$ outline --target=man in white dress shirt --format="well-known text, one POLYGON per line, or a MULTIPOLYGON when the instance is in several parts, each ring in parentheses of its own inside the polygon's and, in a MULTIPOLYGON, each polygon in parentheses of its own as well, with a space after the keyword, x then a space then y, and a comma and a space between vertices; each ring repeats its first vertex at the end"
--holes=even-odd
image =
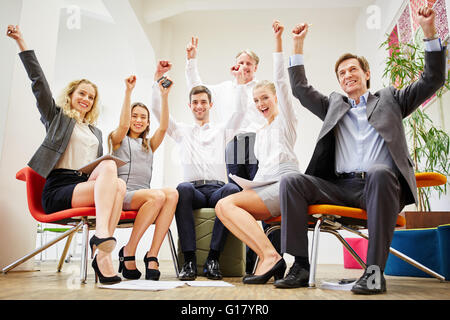
MULTIPOLYGON (((231 140, 241 125, 245 114, 245 110, 235 110, 227 122, 222 124, 211 124, 209 120, 209 114, 212 107, 211 98, 211 92, 204 86, 197 86, 191 89, 189 106, 194 117, 195 123, 190 125, 176 122, 170 116, 167 133, 174 139, 180 150, 180 158, 183 169, 184 182, 178 185, 179 198, 175 215, 181 247, 185 262, 179 275, 179 280, 193 280, 197 277, 195 226, 193 214, 193 209, 206 208, 214 208, 219 199, 240 191, 236 184, 226 183, 225 154, 226 143, 231 140)), ((228 231, 217 217, 213 229, 209 255, 203 269, 205 276, 210 279, 217 280, 222 278, 218 261, 225 242, 228 231)), ((154 104, 152 108, 157 119, 159 119, 159 104, 154 104)))

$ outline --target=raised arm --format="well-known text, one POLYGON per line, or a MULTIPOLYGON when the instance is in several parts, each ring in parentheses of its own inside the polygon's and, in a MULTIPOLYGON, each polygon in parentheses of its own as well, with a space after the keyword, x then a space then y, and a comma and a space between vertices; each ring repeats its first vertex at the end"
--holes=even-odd
POLYGON ((33 50, 28 50, 26 43, 18 25, 14 26, 12 25, 8 25, 7 32, 7 36, 15 40, 20 50, 19 56, 21 59, 30 80, 33 83, 31 84, 33 93, 36 99, 38 109, 41 115, 41 121, 47 128, 57 112, 56 105, 46 78, 33 50))
POLYGON ((196 86, 203 84, 198 71, 197 61, 198 41, 198 37, 192 37, 190 42, 186 45, 186 55, 187 59, 185 72, 187 84, 189 90, 196 86))
POLYGON ((132 75, 125 80, 126 89, 118 127, 112 132, 109 137, 113 150, 117 150, 120 146, 128 131, 130 126, 131 116, 131 95, 136 83, 136 76, 132 75))
MULTIPOLYGON (((160 78, 164 76, 171 68, 172 64, 167 61, 158 61, 154 79, 155 80, 152 87, 152 97, 151 108, 153 113, 158 120, 160 124, 160 126, 157 131, 161 129, 158 135, 160 138, 153 136, 152 139, 155 138, 155 150, 161 143, 165 133, 169 134, 173 139, 177 140, 178 138, 177 132, 178 126, 176 122, 172 118, 168 110, 168 96, 165 100, 160 97, 164 94, 161 91, 161 84, 157 82, 160 78), (160 140, 158 144, 158 140, 160 140)), ((168 95, 170 89, 163 92, 168 95)), ((153 151, 153 145, 152 148, 153 151)))
POLYGON ((295 131, 297 123, 297 118, 293 107, 292 98, 291 92, 289 86, 286 69, 284 65, 284 58, 282 46, 282 36, 284 29, 284 27, 279 21, 275 20, 272 25, 275 41, 275 51, 273 56, 274 83, 276 88, 278 103, 280 110, 286 120, 287 124, 295 131))
POLYGON ((419 106, 430 97, 444 84, 446 75, 446 63, 445 48, 441 48, 440 39, 437 37, 435 25, 435 12, 426 6, 418 9, 418 22, 423 30, 426 42, 428 42, 428 46, 426 45, 424 70, 417 81, 401 90, 397 90, 392 87, 391 88, 395 97, 402 109, 403 117, 406 117, 413 112, 419 106))
MULTIPOLYGON (((159 81, 159 88, 161 99, 161 111, 159 121, 160 125, 159 126, 150 140, 150 145, 153 152, 159 147, 163 140, 166 132, 169 126, 169 111, 168 96, 173 84, 173 81, 166 77, 166 79, 170 80, 171 82, 170 86, 166 87, 163 85, 164 80, 159 81)), ((162 63, 166 64, 169 63, 165 61, 162 63)), ((161 78, 157 78, 156 81, 161 78)))
POLYGON ((303 63, 303 51, 304 43, 309 27, 307 23, 302 23, 295 26, 292 31, 293 41, 293 56, 290 57, 290 61, 289 74, 292 92, 295 97, 299 99, 302 105, 324 121, 327 112, 329 103, 327 97, 319 92, 309 85, 305 73, 305 67, 303 63))

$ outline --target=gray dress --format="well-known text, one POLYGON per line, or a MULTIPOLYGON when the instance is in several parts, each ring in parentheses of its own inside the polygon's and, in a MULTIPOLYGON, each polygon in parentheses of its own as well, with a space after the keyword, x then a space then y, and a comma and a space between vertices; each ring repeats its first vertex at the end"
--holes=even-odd
POLYGON ((147 153, 142 146, 142 138, 133 139, 128 136, 126 136, 117 150, 113 151, 113 155, 127 162, 124 166, 118 168, 118 176, 126 182, 127 192, 123 204, 123 210, 131 210, 130 206, 132 198, 136 190, 143 189, 150 189, 150 184, 152 176, 153 157, 153 153, 151 149, 147 153))

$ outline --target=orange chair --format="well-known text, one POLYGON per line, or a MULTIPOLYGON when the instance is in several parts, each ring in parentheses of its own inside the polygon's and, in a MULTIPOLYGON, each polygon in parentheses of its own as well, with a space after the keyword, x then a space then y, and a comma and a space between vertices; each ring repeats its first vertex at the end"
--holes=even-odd
MULTIPOLYGON (((310 263, 311 261, 309 284, 310 287, 315 287, 315 276, 317 265, 317 258, 320 232, 326 232, 332 234, 338 238, 338 239, 362 267, 366 269, 366 264, 338 232, 338 230, 345 230, 351 232, 368 240, 370 238, 366 235, 358 230, 367 228, 367 214, 365 210, 358 208, 324 204, 319 205, 312 205, 308 206, 309 223, 311 226, 310 231, 314 231, 312 245, 310 263)), ((416 174, 416 179, 417 187, 427 187, 445 184, 447 180, 445 176, 438 173, 427 172, 416 174)), ((390 252, 401 259, 440 280, 444 281, 445 277, 437 273, 416 261, 391 247, 390 252)), ((273 231, 281 228, 281 216, 264 221, 271 226, 266 231, 267 236, 273 231)), ((405 227, 405 218, 399 215, 396 223, 396 227, 405 227)), ((255 271, 258 260, 256 260, 254 269, 255 271)))
MULTIPOLYGON (((29 210, 34 219, 43 223, 49 223, 72 226, 73 227, 46 244, 21 258, 2 269, 4 274, 46 249, 60 241, 67 238, 66 244, 58 264, 57 271, 61 271, 63 263, 72 239, 76 232, 82 230, 83 234, 80 274, 81 283, 85 283, 87 278, 87 268, 89 241, 89 230, 95 229, 95 207, 74 208, 61 211, 50 214, 46 214, 43 209, 41 203, 41 197, 45 182, 46 180, 29 167, 25 167, 16 173, 16 179, 26 182, 27 197, 29 210)), ((123 211, 121 215, 118 227, 124 228, 132 226, 137 213, 136 211, 123 211)), ((176 255, 175 246, 170 228, 167 235, 170 247, 175 271, 178 278, 178 260, 176 255)))

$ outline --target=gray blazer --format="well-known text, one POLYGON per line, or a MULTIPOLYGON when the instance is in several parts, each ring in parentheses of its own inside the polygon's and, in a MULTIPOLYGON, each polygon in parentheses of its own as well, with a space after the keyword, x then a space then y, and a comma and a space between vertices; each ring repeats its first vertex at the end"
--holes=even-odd
MULTIPOLYGON (((49 175, 66 149, 76 123, 76 120, 65 115, 60 107, 56 105, 42 69, 33 50, 28 50, 18 53, 21 59, 25 68, 29 78, 32 82, 32 90, 37 102, 37 106, 41 116, 40 120, 45 125, 46 131, 46 136, 44 140, 29 162, 28 165, 40 175, 45 178, 49 175)), ((102 156, 103 152, 101 131, 96 127, 88 125, 99 141, 98 153, 98 157, 102 156)))
MULTIPOLYGON (((410 114, 443 85, 445 78, 445 48, 441 51, 425 53, 425 64, 424 71, 417 81, 401 90, 396 89, 391 86, 380 90, 368 96, 367 107, 367 117, 369 122, 385 141, 392 158, 401 175, 400 180, 404 194, 405 204, 409 204, 417 201, 416 183, 413 162, 409 155, 402 120, 410 114)), ((331 93, 328 97, 315 90, 312 86, 308 85, 304 65, 290 67, 288 68, 293 95, 299 99, 302 105, 321 119, 323 123, 312 158, 305 173, 328 180, 335 178, 335 143, 334 128, 338 122, 351 107, 347 97, 335 92, 331 93)))

